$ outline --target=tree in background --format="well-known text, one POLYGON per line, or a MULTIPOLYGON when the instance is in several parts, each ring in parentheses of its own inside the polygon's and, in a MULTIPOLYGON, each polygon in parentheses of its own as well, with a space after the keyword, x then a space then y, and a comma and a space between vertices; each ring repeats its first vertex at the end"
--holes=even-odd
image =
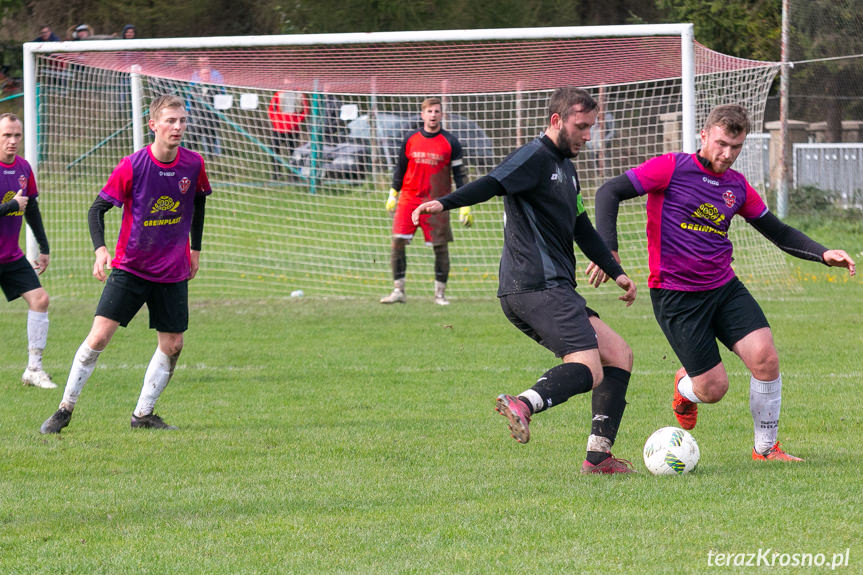
POLYGON ((604 2, 573 2, 568 0, 412 0, 291 0, 186 0, 180 3, 161 0, 0 0, 0 14, 5 24, 0 29, 0 42, 23 42, 34 38, 41 23, 50 24, 61 35, 69 27, 85 22, 93 26, 98 34, 119 33, 125 24, 135 23, 139 37, 162 37, 310 33, 324 33, 515 27, 602 25, 657 21, 658 10, 649 2, 629 0, 608 0, 604 2))
MULTIPOLYGON (((665 22, 693 22, 696 39, 711 49, 743 58, 779 61, 781 46, 781 0, 726 0, 722 2, 706 2, 702 0, 655 0, 665 22)), ((810 122, 826 121, 825 141, 837 142, 842 140, 842 119, 858 119, 863 117, 863 70, 860 58, 798 64, 791 71, 789 107, 789 117, 810 122)), ((863 53, 863 12, 860 0, 791 0, 790 5, 790 61, 802 61, 863 53)))
POLYGON ((780 57, 781 13, 781 0, 725 0, 721 2, 707 2, 703 0, 655 0, 662 22, 693 22, 695 39, 712 50, 747 59, 778 61, 780 57))
POLYGON ((623 24, 636 21, 647 21, 655 18, 656 10, 649 2, 626 0, 609 0, 605 2, 574 2, 568 0, 416 0, 409 2, 402 0, 328 0, 308 1, 298 0, 286 20, 288 27, 282 32, 321 33, 394 31, 411 30, 470 29, 623 24))
POLYGON ((82 23, 90 24, 98 34, 119 34, 125 24, 135 23, 138 38, 364 32, 415 30, 594 25, 603 25, 655 21, 657 11, 650 2, 627 0, 574 3, 570 0, 399 0, 221 0, 186 0, 180 3, 170 0, 0 0, 0 45, 6 54, 6 63, 20 74, 20 44, 33 39, 42 24, 51 25, 62 39, 66 30, 82 23))
MULTIPOLYGON (((863 65, 860 58, 798 64, 792 72, 789 114, 794 119, 826 122, 825 141, 830 142, 842 142, 842 119, 863 119, 863 65)), ((863 16, 859 0, 807 0, 795 2, 791 16, 791 59, 800 61, 826 58, 863 53, 863 16)))
POLYGON ((281 34, 284 14, 279 8, 277 0, 190 0, 178 3, 164 0, 0 0, 0 43, 7 46, 33 40, 42 24, 50 25, 62 40, 68 28, 87 22, 100 35, 119 35, 125 24, 135 24, 139 38, 263 34, 281 34))
MULTIPOLYGON (((35 37, 40 25, 50 24, 61 37, 68 28, 85 22, 93 26, 98 34, 119 33, 125 24, 135 23, 139 38, 193 36, 328 33, 516 27, 528 27, 693 22, 697 41, 714 50, 746 59, 778 61, 780 57, 781 0, 725 0, 719 3, 700 0, 609 0, 601 1, 541 0, 229 0, 95 0, 0 0, 0 41, 9 75, 20 75, 20 44, 35 37)), ((841 119, 861 116, 863 80, 858 59, 798 66, 792 79, 792 117, 809 121, 826 120, 829 139, 839 139, 841 119)), ((792 0, 792 61, 863 53, 863 18, 859 0, 792 0)))

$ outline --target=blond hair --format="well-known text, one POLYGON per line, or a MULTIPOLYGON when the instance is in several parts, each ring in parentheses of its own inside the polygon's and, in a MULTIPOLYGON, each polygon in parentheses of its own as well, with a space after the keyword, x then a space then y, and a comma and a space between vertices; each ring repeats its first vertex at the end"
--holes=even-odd
POLYGON ((169 108, 173 108, 177 107, 184 108, 185 104, 184 100, 175 94, 167 94, 158 97, 151 102, 149 112, 151 120, 157 120, 161 114, 162 110, 169 108))

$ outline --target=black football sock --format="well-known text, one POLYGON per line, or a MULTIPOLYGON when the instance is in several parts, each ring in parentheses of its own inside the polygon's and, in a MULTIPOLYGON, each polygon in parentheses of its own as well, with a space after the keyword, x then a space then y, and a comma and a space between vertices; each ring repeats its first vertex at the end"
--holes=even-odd
POLYGON ((597 465, 601 463, 605 460, 610 457, 610 453, 606 452, 588 451, 586 456, 586 460, 593 465, 597 465))
POLYGON ((397 281, 406 277, 406 247, 404 243, 399 242, 392 246, 391 257, 391 266, 394 280, 397 281))
POLYGON ((593 385, 593 378, 590 370, 586 365, 579 363, 563 363, 547 371, 536 383, 531 389, 542 398, 543 406, 540 411, 566 402, 570 397, 590 391, 593 385))
MULTIPOLYGON (((626 405, 626 393, 631 375, 628 371, 619 368, 606 366, 603 370, 604 374, 602 383, 592 390, 592 419, 591 436, 605 440, 609 449, 615 442, 618 430, 626 405)), ((602 451, 588 451, 588 455, 592 453, 605 453, 602 451)), ((587 460, 592 462, 590 455, 587 460)))
POLYGON ((535 411, 533 406, 529 399, 526 398, 520 395, 516 398, 521 401, 526 405, 528 406, 530 413, 530 415, 533 415, 535 411))
POLYGON ((435 279, 440 282, 447 283, 450 269, 450 262, 448 249, 448 245, 445 243, 443 244, 433 246, 435 261, 434 265, 435 279))

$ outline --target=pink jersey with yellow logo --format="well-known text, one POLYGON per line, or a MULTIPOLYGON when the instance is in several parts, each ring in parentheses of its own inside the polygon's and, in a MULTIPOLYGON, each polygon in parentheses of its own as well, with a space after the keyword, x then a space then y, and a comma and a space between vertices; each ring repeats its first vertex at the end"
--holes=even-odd
POLYGON ((190 256, 189 237, 196 194, 210 195, 211 189, 205 170, 203 158, 194 152, 179 146, 177 157, 169 164, 161 163, 153 157, 149 145, 124 158, 114 170, 100 193, 101 198, 123 207, 122 222, 112 266, 127 271, 147 280, 162 283, 173 283, 187 279, 190 268, 190 256))
POLYGON ((626 173, 640 195, 647 194, 647 232, 649 267, 648 287, 685 291, 703 291, 722 286, 736 275, 731 267, 733 247, 728 235, 732 217, 738 213, 746 219, 757 219, 768 210, 757 192, 740 173, 729 169, 723 174, 717 174, 703 167, 696 158, 695 154, 671 153, 651 159, 626 173))
MULTIPOLYGON (((36 197, 38 193, 34 176, 30 164, 23 158, 16 156, 12 164, 5 164, 0 161, 0 203, 5 203, 9 201, 16 195, 18 190, 22 190, 24 195, 30 198, 36 197)), ((23 210, 17 210, 0 217, 0 263, 8 263, 20 259, 24 254, 20 247, 20 233, 24 212, 23 210)))

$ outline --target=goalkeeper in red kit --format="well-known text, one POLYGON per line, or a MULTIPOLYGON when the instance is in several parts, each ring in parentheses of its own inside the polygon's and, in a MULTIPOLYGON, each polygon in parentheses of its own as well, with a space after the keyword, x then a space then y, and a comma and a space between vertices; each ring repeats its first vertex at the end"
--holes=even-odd
MULTIPOLYGON (((462 147, 455 135, 442 128, 443 111, 440 98, 431 97, 424 100, 421 106, 422 128, 410 134, 401 145, 386 208, 390 212, 395 211, 392 228, 392 241, 391 262, 394 284, 393 291, 379 302, 384 304, 405 303, 406 249, 419 226, 422 230, 426 244, 433 247, 435 258, 435 277, 434 302, 439 305, 449 305, 445 292, 450 266, 448 245, 453 239, 448 212, 433 215, 425 214, 416 225, 411 221, 411 214, 420 204, 450 194, 453 180, 458 188, 466 183, 467 170, 464 164, 462 147)), ((466 226, 472 226, 473 217, 468 206, 460 210, 460 222, 466 226)))

